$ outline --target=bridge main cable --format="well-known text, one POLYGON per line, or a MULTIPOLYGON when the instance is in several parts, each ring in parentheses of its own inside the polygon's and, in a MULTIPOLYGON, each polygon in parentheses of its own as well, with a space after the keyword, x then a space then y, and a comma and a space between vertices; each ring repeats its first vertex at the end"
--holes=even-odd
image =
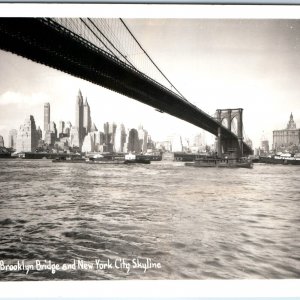
POLYGON ((122 19, 123 18, 119 18, 122 23, 132 37, 148 58, 156 68, 167 81, 177 92, 183 99, 187 101, 187 100, 180 92, 171 82, 166 76, 155 63, 151 58, 146 51, 141 45, 135 37, 128 27, 122 19))

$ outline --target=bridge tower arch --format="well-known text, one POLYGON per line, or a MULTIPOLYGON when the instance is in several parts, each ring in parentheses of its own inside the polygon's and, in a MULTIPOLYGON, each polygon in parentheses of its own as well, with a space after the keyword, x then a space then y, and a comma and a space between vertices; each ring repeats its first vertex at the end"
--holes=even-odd
POLYGON ((232 124, 234 119, 238 120, 237 121, 237 130, 238 144, 234 144, 234 141, 224 139, 221 135, 221 129, 219 126, 218 135, 216 139, 217 149, 218 156, 221 157, 223 152, 228 152, 231 148, 235 148, 238 150, 236 151, 238 156, 242 156, 243 154, 243 110, 242 108, 238 108, 236 109, 217 109, 216 112, 216 118, 217 120, 221 125, 226 119, 227 127, 231 132, 232 130, 232 124))

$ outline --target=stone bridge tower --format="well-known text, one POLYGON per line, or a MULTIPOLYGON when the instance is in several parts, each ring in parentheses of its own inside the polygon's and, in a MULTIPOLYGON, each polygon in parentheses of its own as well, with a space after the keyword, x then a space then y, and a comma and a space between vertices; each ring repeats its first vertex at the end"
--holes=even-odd
POLYGON ((235 152, 238 157, 241 157, 243 154, 243 111, 242 107, 237 109, 216 109, 216 119, 221 125, 225 119, 228 126, 225 126, 232 132, 232 124, 235 118, 237 122, 237 134, 238 140, 230 140, 222 138, 220 128, 218 132, 218 137, 216 138, 217 142, 217 148, 218 156, 221 157, 223 153, 235 152))

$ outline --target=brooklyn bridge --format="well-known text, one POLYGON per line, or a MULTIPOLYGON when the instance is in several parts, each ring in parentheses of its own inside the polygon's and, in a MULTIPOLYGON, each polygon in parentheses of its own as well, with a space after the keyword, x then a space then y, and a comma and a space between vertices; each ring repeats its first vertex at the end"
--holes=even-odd
POLYGON ((251 147, 244 142, 243 108, 216 109, 215 115, 211 116, 190 102, 184 97, 163 72, 151 56, 143 47, 123 19, 85 19, 79 18, 75 19, 57 18, 0 18, 0 48, 32 60, 101 86, 153 107, 161 113, 166 113, 188 122, 209 132, 216 136, 218 157, 234 151, 239 157, 253 153, 251 147), (236 130, 232 130, 234 121, 238 124, 236 130))

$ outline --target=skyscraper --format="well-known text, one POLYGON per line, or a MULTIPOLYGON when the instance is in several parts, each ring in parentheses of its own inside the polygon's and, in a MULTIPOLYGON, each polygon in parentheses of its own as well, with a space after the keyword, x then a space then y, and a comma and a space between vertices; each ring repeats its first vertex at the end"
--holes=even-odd
POLYGON ((75 125, 78 129, 79 130, 80 138, 82 138, 83 128, 83 99, 80 89, 77 98, 76 106, 75 119, 75 125))
POLYGON ((98 131, 98 130, 95 124, 93 123, 90 130, 92 132, 94 132, 98 131))
POLYGON ((44 132, 47 132, 45 131, 50 130, 50 103, 45 103, 44 106, 44 132))
POLYGON ((95 151, 102 152, 103 152, 103 145, 105 141, 104 133, 102 132, 96 131, 95 134, 95 151))
POLYGON ((63 137, 65 125, 65 122, 63 121, 59 121, 59 125, 58 134, 59 138, 63 137))
POLYGON ((53 146, 55 144, 56 138, 55 133, 49 130, 48 129, 45 133, 44 140, 45 144, 51 146, 53 146))
POLYGON ((90 107, 87 101, 87 97, 83 105, 83 134, 84 136, 88 134, 91 130, 91 120, 90 111, 90 107))
POLYGON ((96 133, 94 132, 90 133, 89 133, 85 136, 82 147, 82 152, 94 152, 95 150, 95 143, 96 133))
POLYGON ((42 131, 40 127, 40 125, 37 130, 37 139, 40 140, 42 139, 42 131))
POLYGON ((105 142, 107 144, 113 144, 117 125, 114 123, 106 122, 105 124, 104 122, 104 126, 105 142))
POLYGON ((65 137, 69 137, 70 135, 71 128, 72 126, 71 122, 67 121, 69 122, 66 122, 66 124, 64 128, 63 133, 65 137))
POLYGON ((124 152, 124 145, 126 142, 126 135, 125 128, 123 124, 119 124, 121 125, 117 126, 115 135, 114 146, 114 151, 118 153, 124 152))
POLYGON ((75 111, 75 125, 70 132, 71 144, 74 147, 79 147, 80 150, 82 145, 84 135, 83 124, 83 99, 81 91, 79 90, 76 102, 75 111))
POLYGON ((79 136, 79 132, 77 127, 71 127, 70 132, 70 146, 72 147, 76 147, 81 148, 80 143, 79 136))
POLYGON ((35 121, 33 116, 31 114, 30 116, 26 118, 24 122, 20 127, 17 136, 17 144, 16 148, 17 152, 32 152, 36 149, 38 142, 36 127, 35 121))
POLYGON ((50 124, 50 130, 53 134, 54 132, 55 140, 57 137, 57 130, 56 123, 52 121, 50 124))
POLYGON ((131 129, 128 134, 127 143, 127 150, 128 152, 132 152, 138 154, 142 151, 141 150, 139 140, 138 131, 135 129, 131 129))
POLYGON ((141 125, 138 130, 138 134, 139 138, 140 148, 143 153, 146 153, 147 151, 147 140, 148 132, 146 130, 145 131, 141 125))
POLYGON ((3 136, 0 135, 0 147, 4 147, 4 141, 3 136))
POLYGON ((16 149, 17 139, 17 130, 15 129, 13 129, 9 131, 9 136, 8 147, 14 149, 16 149))

